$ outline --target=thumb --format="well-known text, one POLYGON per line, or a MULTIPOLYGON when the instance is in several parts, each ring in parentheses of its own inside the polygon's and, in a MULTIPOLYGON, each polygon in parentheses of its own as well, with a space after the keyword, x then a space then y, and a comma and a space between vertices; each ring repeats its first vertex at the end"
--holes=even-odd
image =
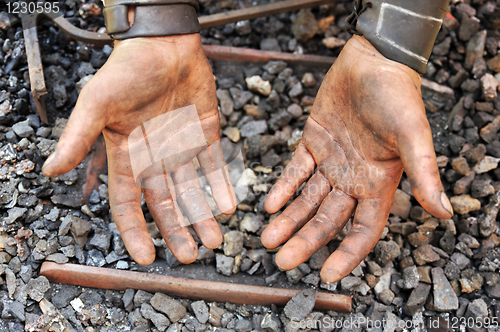
POLYGON ((428 122, 423 112, 418 112, 416 118, 407 122, 409 127, 400 129, 397 141, 400 155, 405 171, 410 181, 414 196, 424 209, 436 217, 442 219, 452 218, 453 210, 449 200, 444 192, 439 173, 432 140, 432 133, 428 122))
POLYGON ((94 100, 88 93, 83 93, 86 89, 84 88, 61 136, 54 152, 47 159, 42 168, 43 174, 48 177, 54 177, 66 173, 78 165, 87 155, 94 142, 105 127, 105 118, 94 100))

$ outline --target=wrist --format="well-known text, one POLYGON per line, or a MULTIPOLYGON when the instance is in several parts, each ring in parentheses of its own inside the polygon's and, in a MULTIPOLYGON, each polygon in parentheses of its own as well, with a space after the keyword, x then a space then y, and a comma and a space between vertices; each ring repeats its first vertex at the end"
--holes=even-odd
MULTIPOLYGON (((379 65, 382 61, 385 64, 403 71, 410 76, 412 80, 420 82, 420 74, 414 69, 410 67, 405 64, 391 59, 387 57, 377 50, 377 48, 368 40, 364 36, 354 35, 349 42, 354 50, 365 55, 364 59, 372 59, 378 63, 379 65)), ((352 57, 359 59, 360 57, 352 54, 352 57)))

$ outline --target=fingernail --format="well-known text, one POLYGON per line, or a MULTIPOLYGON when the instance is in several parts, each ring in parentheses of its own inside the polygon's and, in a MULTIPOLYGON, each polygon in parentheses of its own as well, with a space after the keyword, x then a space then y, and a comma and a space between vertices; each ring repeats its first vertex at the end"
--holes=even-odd
POLYGON ((55 154, 57 153, 53 152, 47 159, 42 167, 42 173, 46 168, 47 166, 51 164, 51 163, 55 158, 55 154))
POLYGON ((441 195, 441 203, 444 208, 453 216, 453 209, 451 204, 448 198, 444 192, 442 192, 441 195))

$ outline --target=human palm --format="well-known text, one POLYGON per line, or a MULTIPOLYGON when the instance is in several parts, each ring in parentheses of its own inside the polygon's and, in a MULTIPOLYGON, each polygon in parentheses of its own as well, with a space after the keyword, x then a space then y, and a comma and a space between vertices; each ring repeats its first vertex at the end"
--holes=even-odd
POLYGON ((181 262, 190 263, 197 258, 197 247, 185 223, 179 204, 190 220, 199 238, 207 248, 216 248, 222 243, 222 235, 201 190, 193 158, 197 157, 204 173, 211 186, 215 201, 222 213, 233 213, 235 208, 235 200, 219 142, 220 138, 219 118, 212 71, 203 52, 199 35, 191 35, 149 38, 135 38, 116 43, 114 50, 107 62, 83 89, 53 156, 49 157, 42 170, 46 176, 56 176, 69 171, 81 162, 100 133, 104 135, 108 159, 109 188, 110 204, 113 218, 131 256, 140 264, 150 264, 155 258, 155 249, 147 229, 141 207, 141 193, 143 193, 151 213, 167 245, 181 262), (158 153, 152 158, 145 161, 132 152, 131 143, 144 142, 151 153, 153 143, 157 144, 156 150, 173 151, 179 152, 166 161, 158 153), (197 126, 202 144, 193 144, 191 129, 197 126), (188 112, 178 110, 187 107, 195 111, 196 121, 189 122, 188 112), (144 136, 141 141, 131 139, 133 132, 142 129, 144 136), (134 165, 150 166, 141 174, 135 174, 134 165), (153 137, 162 141, 152 142, 153 137))
POLYGON ((265 203, 268 213, 275 213, 284 206, 300 185, 310 177, 300 196, 266 227, 262 235, 262 242, 268 248, 275 248, 286 242, 277 254, 276 263, 280 268, 288 270, 300 265, 341 231, 349 219, 353 217, 352 227, 338 248, 326 261, 321 272, 322 279, 328 282, 334 282, 349 274, 373 248, 380 238, 388 217, 394 195, 404 169, 411 183, 414 196, 426 210, 439 218, 450 218, 452 214, 451 205, 443 192, 432 142, 432 136, 421 97, 419 75, 410 68, 387 59, 362 37, 354 36, 346 45, 322 83, 303 133, 302 140, 280 178, 271 191, 265 203))

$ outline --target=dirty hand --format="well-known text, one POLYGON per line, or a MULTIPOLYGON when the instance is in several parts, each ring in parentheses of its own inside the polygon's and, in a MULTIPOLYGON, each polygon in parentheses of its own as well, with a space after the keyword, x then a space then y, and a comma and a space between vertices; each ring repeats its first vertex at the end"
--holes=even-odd
POLYGON ((179 205, 190 220, 201 242, 208 248, 216 248, 222 243, 222 235, 201 190, 193 159, 196 155, 202 170, 211 186, 217 206, 224 213, 229 214, 235 211, 234 192, 230 183, 219 142, 220 130, 215 84, 210 66, 203 52, 199 34, 151 38, 135 38, 115 43, 114 50, 107 62, 83 89, 53 155, 49 157, 42 170, 46 176, 54 177, 69 171, 82 161, 101 132, 105 138, 108 160, 109 199, 113 218, 129 253, 138 264, 151 264, 155 257, 155 248, 147 229, 141 206, 141 190, 144 196, 150 211, 166 243, 176 257, 183 263, 193 262, 197 258, 198 250, 193 238, 185 224, 179 205), (198 124, 204 146, 193 145, 192 135, 198 124), (195 122, 189 113, 174 111, 190 105, 195 105, 195 122), (167 161, 158 159, 158 153, 161 149, 175 154, 167 161), (133 141, 128 136, 132 133, 140 133, 133 141), (144 172, 138 177, 134 172, 138 169, 144 172))
POLYGON ((353 215, 352 227, 338 248, 325 262, 321 271, 322 280, 334 283, 350 273, 372 249, 380 238, 387 221, 393 198, 404 169, 410 181, 414 196, 426 210, 438 218, 446 219, 452 217, 452 207, 443 190, 438 171, 430 127, 426 118, 420 90, 421 81, 418 73, 406 66, 387 59, 382 55, 363 37, 354 36, 347 44, 325 78, 319 91, 299 145, 289 163, 268 196, 264 206, 269 213, 275 213, 282 208, 302 183, 308 180, 301 194, 284 211, 267 226, 262 235, 262 243, 268 248, 275 248, 286 242, 277 255, 275 263, 284 270, 295 268, 324 246, 342 229, 353 215))

